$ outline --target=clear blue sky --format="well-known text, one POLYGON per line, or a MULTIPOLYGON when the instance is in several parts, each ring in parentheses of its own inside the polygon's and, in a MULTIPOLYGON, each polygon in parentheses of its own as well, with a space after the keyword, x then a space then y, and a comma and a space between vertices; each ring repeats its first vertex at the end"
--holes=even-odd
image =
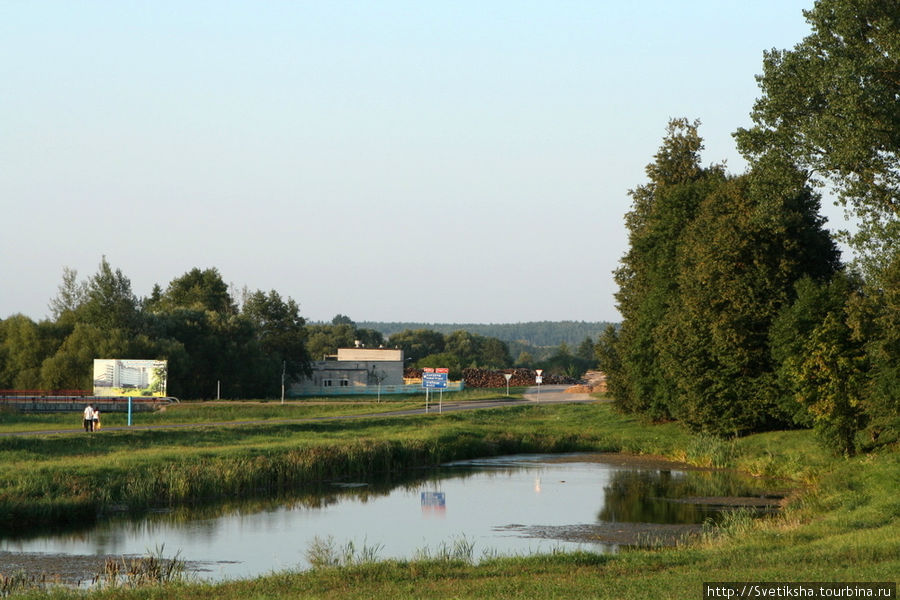
POLYGON ((46 316, 65 266, 92 276, 103 255, 129 278, 139 297, 196 267, 216 267, 235 288, 274 290, 297 301, 305 318, 324 321, 341 312, 358 321, 511 322, 538 320, 617 320, 612 272, 627 246, 622 217, 631 205, 626 191, 640 184, 670 117, 700 118, 706 143, 704 163, 727 160, 732 171, 744 170, 730 134, 748 123, 764 49, 791 47, 809 33, 801 12, 812 0, 516 1, 241 2, 0 0, 0 318, 20 312, 37 319, 46 316))

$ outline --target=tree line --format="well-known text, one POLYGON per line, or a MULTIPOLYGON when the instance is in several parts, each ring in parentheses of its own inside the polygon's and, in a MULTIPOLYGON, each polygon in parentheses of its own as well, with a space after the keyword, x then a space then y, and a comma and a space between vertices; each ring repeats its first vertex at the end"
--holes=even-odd
POLYGON ((605 322, 565 321, 539 321, 512 323, 465 323, 461 324, 408 322, 381 322, 371 321, 359 323, 361 326, 379 331, 387 337, 403 331, 425 329, 439 332, 446 335, 461 330, 487 337, 493 337, 508 343, 515 342, 523 346, 553 349, 564 343, 571 347, 580 344, 586 337, 596 340, 609 323, 605 322))
POLYGON ((646 169, 647 181, 631 191, 632 207, 626 218, 630 244, 615 275, 622 328, 607 328, 598 345, 598 359, 618 408, 657 420, 676 419, 699 431, 728 436, 783 427, 814 427, 826 444, 847 455, 869 446, 896 441, 900 417, 900 228, 900 104, 896 95, 900 85, 900 14, 893 3, 876 0, 821 0, 805 14, 813 32, 792 50, 767 52, 759 81, 762 92, 752 111, 753 126, 735 132, 738 148, 751 166, 741 175, 728 174, 723 165, 702 166, 699 121, 672 120, 657 154, 646 169), (859 222, 858 232, 842 234, 857 254, 854 262, 844 264, 820 214, 820 187, 829 185, 840 201, 859 222))
POLYGON ((406 366, 415 368, 434 367, 449 368, 451 380, 461 378, 464 369, 506 369, 514 367, 543 368, 549 373, 577 377, 596 365, 595 340, 586 336, 573 352, 565 341, 552 348, 537 348, 481 334, 459 325, 443 330, 422 327, 400 329, 386 335, 375 322, 356 323, 346 315, 338 314, 328 323, 307 324, 307 352, 314 361, 335 353, 338 348, 360 345, 369 348, 386 347, 403 349, 406 366))
POLYGON ((459 329, 448 334, 426 329, 403 330, 387 338, 378 330, 357 325, 348 316, 338 314, 330 323, 309 324, 300 316, 298 303, 275 292, 242 290, 236 299, 216 268, 194 269, 172 280, 165 289, 156 284, 148 298, 139 298, 133 293, 130 280, 103 257, 96 274, 80 281, 76 271, 66 268, 57 294, 50 302, 51 318, 37 322, 21 314, 0 320, 0 389, 60 390, 65 389, 92 390, 92 361, 97 358, 147 358, 168 360, 168 395, 184 398, 268 398, 280 395, 282 380, 289 385, 310 374, 313 361, 335 354, 339 347, 394 347, 404 349, 407 367, 448 367, 457 379, 465 368, 501 369, 516 366, 543 366, 553 373, 577 375, 593 363, 593 342, 587 338, 574 356, 563 343, 554 354, 537 359, 525 352, 514 362, 507 342, 459 329))
POLYGON ((273 396, 279 392, 282 375, 293 380, 309 373, 310 365, 306 348, 307 330, 296 301, 282 298, 276 291, 244 291, 240 308, 217 270, 196 268, 170 282, 165 291, 157 284, 148 298, 138 299, 132 290, 130 280, 103 257, 96 274, 80 281, 76 271, 65 268, 58 294, 50 302, 52 318, 36 322, 21 314, 0 321, 0 389, 92 389, 92 365, 94 358, 151 358, 168 360, 168 394, 188 398, 210 398, 220 390, 225 397, 248 397, 273 396))

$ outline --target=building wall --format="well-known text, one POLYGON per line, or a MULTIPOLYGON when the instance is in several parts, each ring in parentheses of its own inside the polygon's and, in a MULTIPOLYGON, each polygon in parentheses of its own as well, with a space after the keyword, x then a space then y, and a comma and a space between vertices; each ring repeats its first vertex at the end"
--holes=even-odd
POLYGON ((314 386, 321 387, 373 386, 384 385, 403 385, 403 350, 351 348, 353 349, 338 349, 337 357, 312 363, 312 376, 300 383, 298 387, 314 386))
POLYGON ((398 361, 402 363, 403 359, 403 350, 397 349, 339 348, 337 352, 337 361, 372 362, 383 362, 398 361))

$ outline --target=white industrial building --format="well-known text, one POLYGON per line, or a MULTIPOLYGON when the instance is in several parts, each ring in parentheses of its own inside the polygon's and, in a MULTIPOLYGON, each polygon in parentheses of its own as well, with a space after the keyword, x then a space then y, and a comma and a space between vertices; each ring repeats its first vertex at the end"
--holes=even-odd
POLYGON ((291 387, 290 395, 304 395, 319 393, 338 392, 333 388, 344 388, 348 393, 355 391, 364 393, 368 390, 374 390, 388 386, 403 386, 404 360, 403 351, 399 349, 339 348, 336 355, 327 356, 324 360, 311 362, 312 376, 291 387))
POLYGON ((136 388, 140 389, 148 387, 152 374, 152 368, 156 364, 142 364, 148 361, 95 360, 94 373, 94 386, 114 388, 136 388))

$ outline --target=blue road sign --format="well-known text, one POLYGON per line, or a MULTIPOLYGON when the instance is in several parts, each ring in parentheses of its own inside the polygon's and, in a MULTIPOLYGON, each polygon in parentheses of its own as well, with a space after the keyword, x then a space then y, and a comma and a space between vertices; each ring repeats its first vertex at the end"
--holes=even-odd
POLYGON ((425 389, 442 389, 447 387, 448 377, 448 373, 434 373, 424 372, 422 375, 422 384, 425 389))

